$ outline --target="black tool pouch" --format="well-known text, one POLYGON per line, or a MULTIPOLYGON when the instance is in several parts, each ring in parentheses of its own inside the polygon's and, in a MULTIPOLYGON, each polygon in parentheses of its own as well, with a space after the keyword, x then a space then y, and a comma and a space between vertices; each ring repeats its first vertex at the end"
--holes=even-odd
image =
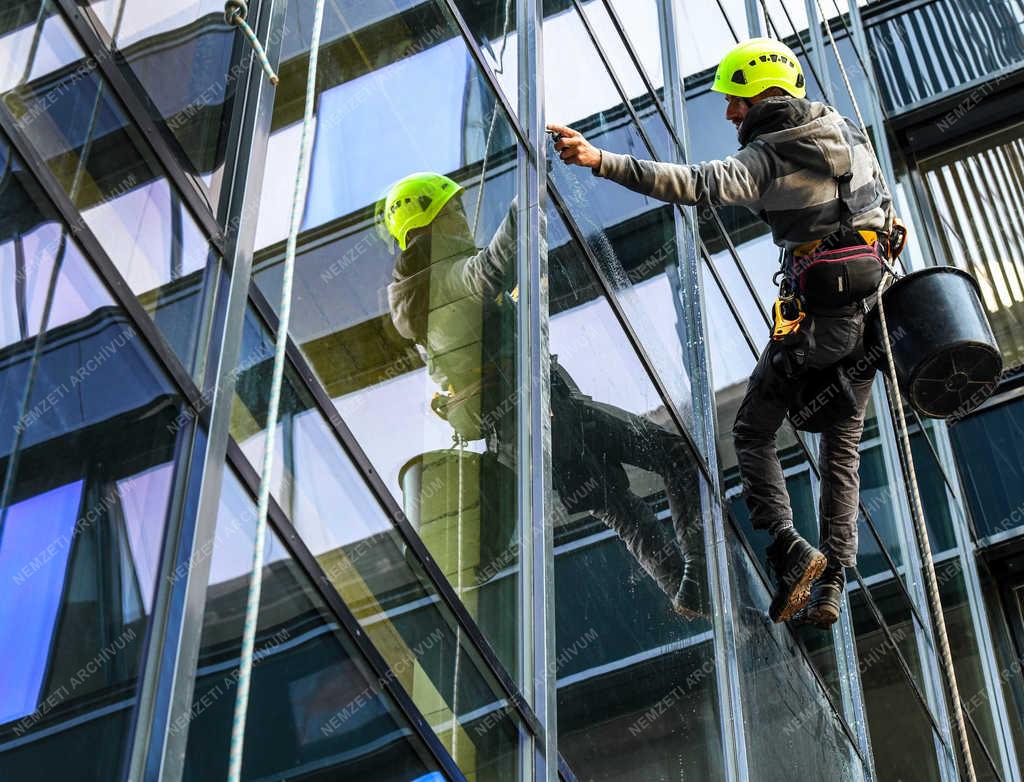
POLYGON ((839 200, 839 228, 820 242, 813 252, 793 259, 791 277, 811 310, 832 310, 842 308, 861 300, 875 292, 881 280, 883 271, 883 249, 878 242, 867 244, 861 235, 853 226, 853 216, 847 204, 852 173, 836 177, 839 200))

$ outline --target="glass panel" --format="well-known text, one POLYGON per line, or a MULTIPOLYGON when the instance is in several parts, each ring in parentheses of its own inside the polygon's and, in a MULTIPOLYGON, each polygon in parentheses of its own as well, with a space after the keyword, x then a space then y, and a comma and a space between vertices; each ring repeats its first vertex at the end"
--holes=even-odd
MULTIPOLYGON (((659 96, 662 97, 664 84, 661 19, 658 0, 611 0, 611 4, 625 29, 627 37, 659 96)), ((617 35, 613 28, 605 28, 609 31, 605 33, 598 29, 602 41, 606 40, 613 34, 617 35)), ((590 2, 585 7, 589 11, 600 3, 590 2)))
MULTIPOLYGON (((396 7, 373 25, 353 23, 365 16, 364 3, 343 2, 328 7, 326 25, 338 39, 321 50, 316 140, 312 152, 312 182, 298 250, 291 332, 335 405, 440 566, 511 672, 518 671, 514 652, 521 634, 517 612, 518 576, 516 328, 516 151, 511 126, 475 66, 466 45, 432 3, 419 5, 413 14, 396 7), (409 243, 401 250, 374 209, 395 182, 419 171, 449 176, 461 189, 438 209, 411 215, 409 243), (499 572, 501 586, 485 587, 499 572)), ((278 183, 294 176, 298 139, 295 108, 305 86, 305 52, 295 55, 302 68, 278 86, 257 239, 256 283, 275 307, 279 300, 290 195, 278 183)), ((426 191, 417 193, 414 209, 431 200, 426 191)))
MULTIPOLYGON (((290 557, 272 530, 268 530, 260 609, 254 655, 242 771, 244 779, 370 779, 385 782, 440 782, 445 779, 344 631, 339 627, 304 571, 290 557)), ((255 505, 229 469, 225 474, 213 549, 192 709, 170 728, 172 732, 188 731, 184 780, 221 780, 226 776, 242 634, 255 533, 255 505)))
POLYGON ((525 87, 518 82, 517 31, 517 0, 455 0, 455 5, 459 10, 497 79, 513 110, 518 112, 519 91, 525 87))
MULTIPOLYGON (((406 546, 289 367, 283 392, 272 493, 313 555, 430 724, 468 776, 496 780, 515 778, 518 758, 518 718, 496 690, 477 655, 406 546)), ((504 641, 498 652, 515 671, 517 642, 512 630, 499 619, 515 611, 517 592, 508 588, 510 577, 493 586, 499 568, 492 559, 516 544, 514 540, 481 538, 483 509, 467 501, 462 515, 448 512, 449 503, 457 504, 458 456, 451 451, 430 457, 408 471, 404 484, 415 488, 417 506, 408 508, 426 544, 446 555, 442 565, 462 565, 448 574, 459 587, 464 604, 485 618, 483 630, 504 641)), ((232 419, 232 433, 252 464, 261 464, 265 436, 267 395, 274 345, 251 311, 246 321, 232 419)), ((465 452, 463 473, 478 479, 485 468, 479 454, 465 452)), ((471 481, 466 478, 462 487, 467 495, 471 481)))
POLYGON ((877 21, 865 18, 869 44, 882 89, 882 101, 888 111, 898 111, 1017 64, 1024 60, 1024 37, 1020 31, 1024 19, 1024 8, 1013 0, 996 0, 980 5, 948 0, 941 0, 912 7, 902 14, 888 15, 877 21))
POLYGON ((169 504, 175 441, 173 419, 181 400, 152 360, 124 313, 114 303, 65 227, 50 215, 33 179, 0 138, 0 167, 8 173, 0 181, 0 310, 5 314, 0 339, 0 581, 5 587, 0 606, 0 643, 6 651, 0 679, 0 779, 119 779, 131 735, 139 672, 157 583, 157 569, 169 504))
MULTIPOLYGON (((902 549, 897 531, 897 510, 894 504, 899 501, 896 493, 900 486, 892 480, 900 481, 899 477, 889 475, 885 463, 882 445, 878 444, 862 450, 859 474, 861 479, 861 499, 870 514, 880 536, 897 568, 903 565, 902 549)), ((891 574, 884 556, 869 529, 862 512, 859 521, 859 532, 858 569, 865 578, 883 572, 891 574)))
MULTIPOLYGON (((644 129, 650 138, 659 159, 665 161, 682 160, 683 150, 678 150, 653 102, 662 98, 660 91, 652 96, 647 90, 641 75, 616 29, 604 3, 599 0, 593 0, 583 6, 585 15, 605 55, 609 59, 612 70, 639 116, 644 129)), ((574 25, 557 24, 552 19, 544 35, 574 33, 578 28, 574 25)), ((654 40, 648 42, 648 49, 653 48, 655 56, 658 56, 657 19, 655 15, 654 40)), ((627 18, 639 20, 639 14, 630 13, 627 18)), ((556 40, 550 45, 554 48, 560 48, 561 42, 556 40)), ((580 45, 592 46, 589 36, 580 45)), ((566 42, 570 51, 574 51, 572 42, 566 42)), ((655 91, 659 88, 661 81, 655 83, 655 91)), ((652 33, 648 27, 646 31, 648 36, 652 33)))
MULTIPOLYGON (((678 239, 681 228, 675 208, 594 177, 590 171, 560 163, 551 147, 551 178, 604 274, 668 391, 672 403, 692 430, 691 386, 686 366, 684 316, 682 310, 678 266, 685 251, 678 239)), ((624 114, 621 99, 589 39, 579 15, 573 10, 545 18, 544 47, 546 113, 549 120, 575 128, 600 148, 647 158, 651 154, 636 128, 624 114), (588 73, 587 89, 582 90, 577 80, 565 75, 579 71, 588 73)), ((646 127, 661 127, 660 135, 651 139, 656 148, 668 149, 667 135, 656 113, 642 119, 646 127)))
POLYGON ((769 781, 797 778, 863 780, 866 776, 853 742, 842 726, 836 713, 810 669, 800 662, 801 653, 794 636, 786 627, 772 624, 766 617, 770 596, 762 580, 731 526, 726 525, 726 542, 735 608, 737 651, 747 742, 747 757, 751 778, 769 781))
POLYGON ((240 63, 233 65, 245 43, 241 32, 224 25, 224 5, 218 0, 176 0, 172 3, 150 0, 88 0, 89 7, 104 27, 119 55, 116 61, 125 69, 130 81, 139 91, 155 120, 164 123, 180 146, 184 165, 210 187, 210 204, 217 205, 225 156, 225 145, 236 86, 244 71, 240 63))
MULTIPOLYGON (((925 434, 918 428, 911 435, 911 449, 914 462, 933 556, 953 548, 957 545, 953 527, 953 521, 951 501, 940 467, 925 434)), ((927 436, 934 444, 936 435, 934 422, 926 421, 927 436)), ((967 524, 966 520, 960 521, 961 515, 957 512, 958 523, 967 524)), ((951 479, 955 479, 955 472, 951 472, 951 479)))
POLYGON ((715 662, 703 549, 702 481, 693 454, 666 413, 664 403, 631 348, 560 216, 550 207, 548 214, 550 333, 552 357, 552 480, 557 501, 552 510, 555 550, 557 676, 559 747, 580 779, 623 780, 716 779, 722 774, 715 662), (685 622, 672 607, 684 607, 703 615, 685 622), (692 591, 681 586, 686 573, 694 579, 692 591))
POLYGON ((948 262, 970 273, 979 284, 982 302, 1003 355, 1006 372, 1024 364, 1024 269, 1020 260, 1024 251, 1024 200, 1021 194, 1024 183, 1024 123, 921 163, 921 169, 948 262))
POLYGON ((1007 709, 1006 720, 1012 735, 1017 763, 1024 762, 1024 679, 1021 661, 1024 657, 1018 651, 1024 642, 1024 608, 1020 571, 1023 562, 1020 553, 1001 560, 992 559, 985 562, 985 566, 980 568, 981 592, 986 607, 998 669, 998 677, 1007 709))
POLYGON ((139 298, 185 366, 202 377, 202 334, 205 268, 211 253, 201 232, 149 154, 137 130, 128 122, 119 104, 81 49, 60 15, 47 16, 53 7, 46 1, 39 47, 24 45, 40 10, 34 3, 21 4, 14 31, 0 38, 0 56, 27 77, 4 84, 3 106, 50 169, 131 289, 139 298))
MULTIPOLYGON (((674 0, 678 21, 679 38, 677 42, 679 59, 682 65, 684 76, 709 71, 711 78, 723 53, 735 44, 738 38, 746 37, 747 26, 744 0, 725 0, 720 4, 695 4, 682 0, 674 0)), ((691 84, 688 78, 685 82, 689 92, 691 84)), ((701 160, 707 158, 696 157, 701 160)))
MULTIPOLYGON (((957 682, 965 716, 972 720, 977 732, 969 726, 968 732, 973 762, 978 780, 997 780, 1002 778, 1002 770, 995 774, 978 740, 978 733, 989 752, 998 764, 999 739, 994 725, 992 709, 992 693, 984 678, 981 654, 968 600, 961 561, 957 557, 935 564, 946 627, 950 642, 957 682)), ((966 775, 960 763, 962 776, 966 775)))
MULTIPOLYGON (((855 587, 850 594, 861 680, 864 695, 876 775, 880 781, 912 782, 940 779, 933 731, 926 715, 913 692, 892 645, 874 620, 859 589, 855 587)), ((921 674, 913 621, 905 602, 891 582, 870 588, 898 646, 920 687, 921 674)))
POLYGON ((1024 401, 1011 401, 975 414, 949 427, 950 438, 962 478, 965 499, 969 504, 979 537, 998 534, 1016 528, 1024 522, 1024 401))

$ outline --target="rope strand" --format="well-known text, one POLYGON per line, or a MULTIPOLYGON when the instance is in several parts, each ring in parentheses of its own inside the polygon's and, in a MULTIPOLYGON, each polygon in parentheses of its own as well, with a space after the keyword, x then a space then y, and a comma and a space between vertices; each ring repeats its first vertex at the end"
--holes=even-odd
POLYGON ((255 33, 246 21, 246 17, 248 10, 245 0, 226 0, 224 17, 227 24, 238 26, 249 42, 270 82, 276 86, 278 82, 278 78, 269 60, 264 48, 255 33))
POLYGON ((259 490, 253 559, 247 600, 230 748, 228 782, 240 781, 256 630, 261 592, 267 522, 274 457, 274 444, 283 380, 291 307, 293 277, 298 234, 304 210, 309 174, 309 152, 315 93, 319 44, 323 20, 324 0, 316 0, 307 77, 304 112, 283 275, 278 327, 266 423, 266 430, 259 490))

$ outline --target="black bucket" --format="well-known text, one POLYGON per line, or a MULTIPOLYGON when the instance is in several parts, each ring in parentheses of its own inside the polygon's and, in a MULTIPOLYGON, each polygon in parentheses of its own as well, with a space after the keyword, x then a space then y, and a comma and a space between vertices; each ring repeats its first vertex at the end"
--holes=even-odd
MULTIPOLYGON (((971 275, 955 267, 942 266, 918 271, 896 280, 884 293, 885 312, 899 385, 903 393, 916 410, 924 416, 935 418, 961 417, 987 400, 995 390, 1002 370, 1002 358, 981 300, 978 284, 971 275)), ((870 313, 866 328, 866 347, 883 371, 888 370, 877 307, 870 313)))

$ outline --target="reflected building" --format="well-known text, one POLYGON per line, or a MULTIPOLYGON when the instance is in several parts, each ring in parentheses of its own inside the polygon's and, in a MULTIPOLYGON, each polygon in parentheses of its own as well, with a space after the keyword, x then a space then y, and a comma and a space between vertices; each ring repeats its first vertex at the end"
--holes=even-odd
MULTIPOLYGON (((884 387, 878 379, 861 446, 861 550, 839 623, 828 633, 770 623, 764 533, 752 529, 740 492, 731 423, 766 334, 777 251, 757 217, 737 209, 673 208, 558 163, 541 119, 572 125, 603 149, 679 163, 729 155, 737 143, 710 85, 719 55, 747 32, 783 38, 801 57, 811 97, 864 116, 913 237, 909 265, 957 265, 977 277, 1007 368, 996 396, 963 420, 914 422, 912 441, 978 779, 1019 780, 1024 759, 1024 574, 1024 325, 1024 115, 1020 112, 1024 6, 1008 0, 832 3, 653 0, 338 0, 326 5, 320 46, 309 189, 302 212, 270 501, 242 772, 243 779, 366 779, 394 782, 550 780, 952 780, 966 777, 951 726, 884 387), (434 243, 418 259, 382 227, 380 204, 391 186, 412 172, 438 172, 456 183, 457 252, 434 243), (412 321, 396 314, 395 281, 427 270, 412 321), (459 274, 500 239, 493 285, 459 274), (693 568, 696 598, 678 610, 682 567, 693 568)), ((0 13, 0 469, 0 634, 8 654, 0 676, 0 779, 208 780, 225 779, 256 530, 256 511, 293 182, 298 160, 314 3, 262 0, 247 12, 281 80, 272 88, 218 4, 196 0, 19 0, 0 13)), ((799 530, 817 539, 817 440, 787 427, 777 439, 799 530)))

